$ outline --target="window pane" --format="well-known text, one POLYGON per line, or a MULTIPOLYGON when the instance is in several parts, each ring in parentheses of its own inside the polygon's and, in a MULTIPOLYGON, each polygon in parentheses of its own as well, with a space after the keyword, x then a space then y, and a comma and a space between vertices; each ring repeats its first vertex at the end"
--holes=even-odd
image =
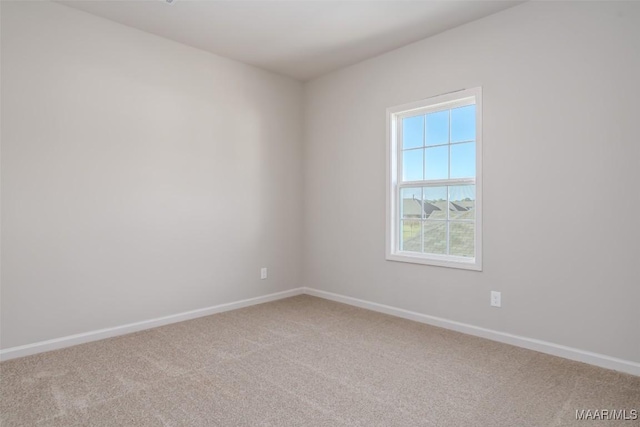
POLYGON ((425 172, 426 176, 425 179, 448 179, 448 167, 449 145, 435 147, 425 149, 425 159, 426 165, 425 172))
POLYGON ((404 251, 421 252, 421 241, 420 241, 422 233, 422 221, 418 220, 403 220, 401 223, 401 233, 400 250, 404 251))
POLYGON ((449 228, 450 247, 449 251, 450 255, 469 257, 474 257, 475 255, 474 247, 475 233, 475 224, 472 222, 452 222, 449 223, 450 230, 449 228))
POLYGON ((451 110, 451 142, 458 142, 475 140, 476 120, 475 121, 476 111, 476 106, 473 105, 457 108, 451 110))
POLYGON ((416 149, 414 150, 403 151, 403 180, 408 181, 423 180, 423 161, 424 149, 416 149))
POLYGON ((422 188, 402 188, 401 191, 401 204, 400 202, 401 216, 403 218, 414 218, 421 219, 423 210, 422 209, 422 188))
POLYGON ((449 186, 449 219, 456 219, 475 220, 475 202, 476 198, 475 191, 475 185, 464 185, 460 186, 449 186))
POLYGON ((433 145, 445 144, 449 142, 449 109, 444 111, 428 114, 426 115, 426 146, 433 145))
POLYGON ((456 144, 451 145, 451 178, 466 178, 475 177, 476 167, 475 142, 468 143, 456 144))
POLYGON ((446 242, 446 226, 447 222, 443 221, 428 221, 424 221, 424 252, 432 254, 446 254, 447 247, 446 242))
POLYGON ((402 133, 403 137, 402 145, 404 149, 422 147, 424 139, 424 116, 416 116, 402 119, 403 127, 402 133))
POLYGON ((447 211, 446 212, 447 196, 447 187, 441 186, 443 187, 424 187, 423 190, 424 197, 423 208, 425 213, 425 217, 431 219, 446 219, 447 211))

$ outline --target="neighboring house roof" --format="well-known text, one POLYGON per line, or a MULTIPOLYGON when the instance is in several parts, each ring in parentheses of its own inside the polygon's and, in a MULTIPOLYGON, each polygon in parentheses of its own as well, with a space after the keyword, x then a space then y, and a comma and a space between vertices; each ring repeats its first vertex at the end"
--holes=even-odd
POLYGON ((422 214, 421 209, 427 218, 435 211, 441 211, 441 208, 435 205, 428 202, 424 201, 421 208, 421 201, 418 199, 403 199, 403 216, 406 218, 421 218, 422 214))
MULTIPOLYGON (((437 219, 447 219, 447 214, 446 212, 447 206, 447 201, 436 201, 432 203, 425 201, 421 202, 419 199, 411 198, 403 199, 402 213, 404 218, 418 219, 422 218, 424 212, 424 218, 437 219)), ((458 202, 449 202, 449 210, 456 213, 456 219, 472 219, 474 215, 473 209, 475 204, 475 201, 462 201, 458 202)))
POLYGON ((467 211, 471 208, 465 207, 464 207, 453 202, 450 202, 450 203, 453 207, 452 211, 453 210, 460 211, 467 211))

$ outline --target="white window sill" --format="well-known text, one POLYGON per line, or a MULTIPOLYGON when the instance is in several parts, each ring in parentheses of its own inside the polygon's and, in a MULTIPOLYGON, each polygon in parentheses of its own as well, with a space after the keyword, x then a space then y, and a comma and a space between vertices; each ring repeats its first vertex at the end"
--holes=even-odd
POLYGON ((482 271, 482 266, 477 258, 467 258, 448 256, 439 257, 431 255, 417 254, 410 252, 399 252, 395 253, 386 254, 386 260, 393 261, 411 263, 444 267, 470 270, 477 271, 482 271))

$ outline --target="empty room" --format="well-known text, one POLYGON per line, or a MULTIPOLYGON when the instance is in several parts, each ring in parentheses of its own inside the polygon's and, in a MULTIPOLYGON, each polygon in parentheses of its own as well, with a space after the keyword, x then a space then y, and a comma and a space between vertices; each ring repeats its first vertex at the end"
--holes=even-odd
POLYGON ((0 426, 442 426, 463 427, 640 426, 640 2, 593 1, 71 0, 1 0, 0 5, 1 250, 0 293, 0 426))

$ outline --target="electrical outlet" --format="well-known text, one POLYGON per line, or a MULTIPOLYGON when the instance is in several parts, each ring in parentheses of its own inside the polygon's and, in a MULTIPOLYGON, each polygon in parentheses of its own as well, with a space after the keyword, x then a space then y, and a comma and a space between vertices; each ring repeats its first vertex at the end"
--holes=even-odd
POLYGON ((267 279, 268 272, 266 267, 262 267, 260 273, 260 277, 262 280, 267 279))
POLYGON ((497 307, 501 307, 501 292, 495 291, 491 291, 491 298, 490 302, 491 306, 497 307))

